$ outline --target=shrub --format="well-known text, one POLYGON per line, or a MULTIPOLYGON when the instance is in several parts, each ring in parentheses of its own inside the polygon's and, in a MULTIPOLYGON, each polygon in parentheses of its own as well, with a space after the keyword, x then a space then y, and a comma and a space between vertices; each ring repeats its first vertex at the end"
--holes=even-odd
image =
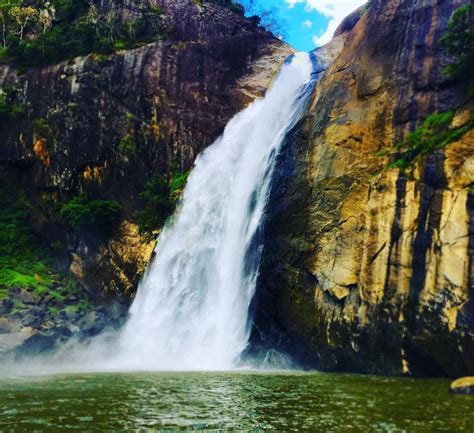
POLYGON ((130 157, 136 155, 137 149, 136 143, 135 142, 131 135, 125 135, 127 136, 123 137, 119 143, 118 148, 119 153, 122 155, 130 157))
POLYGON ((103 0, 99 4, 81 0, 52 0, 48 6, 39 2, 31 7, 31 2, 24 0, 14 0, 20 7, 34 12, 28 26, 24 29, 25 37, 19 37, 14 18, 15 9, 8 7, 1 9, 3 13, 0 17, 6 23, 4 45, 0 54, 0 61, 5 62, 12 61, 22 67, 51 64, 60 61, 92 53, 109 54, 118 49, 132 48, 148 42, 157 37, 164 37, 161 9, 157 7, 143 6, 137 10, 137 18, 123 19, 114 0, 103 0), (42 24, 39 18, 49 16, 48 21, 42 24))
POLYGON ((46 246, 41 244, 32 231, 31 219, 34 210, 24 194, 16 188, 11 185, 0 174, 0 299, 11 299, 14 308, 9 314, 21 314, 22 309, 28 308, 21 299, 12 296, 12 289, 27 289, 35 299, 48 294, 51 298, 48 305, 49 312, 54 316, 61 311, 70 312, 77 312, 86 310, 91 304, 89 297, 80 286, 69 277, 63 277, 53 272, 50 262, 52 258, 50 249, 46 246), (67 304, 63 301, 68 300, 67 304))
POLYGON ((0 120, 5 120, 12 117, 18 117, 22 115, 25 111, 23 106, 14 102, 13 90, 10 89, 0 88, 0 120))
POLYGON ((140 196, 145 205, 143 209, 135 212, 134 217, 139 227, 141 233, 149 233, 163 226, 166 220, 172 212, 174 207, 170 197, 171 192, 168 182, 164 180, 159 176, 153 176, 146 184, 144 189, 140 196))
POLYGON ((140 195, 145 205, 143 209, 135 212, 134 217, 142 234, 149 234, 163 226, 166 220, 174 211, 178 203, 190 172, 181 172, 175 163, 174 165, 172 176, 169 180, 164 179, 160 176, 154 176, 146 183, 144 191, 140 195))
POLYGON ((53 129, 44 118, 36 118, 33 122, 33 132, 35 136, 35 137, 45 139, 43 140, 48 140, 53 138, 54 134, 54 130, 53 129))
POLYGON ((12 287, 33 288, 39 292, 47 290, 52 281, 50 269, 40 258, 37 241, 33 235, 29 218, 32 209, 24 194, 9 186, 5 180, 0 177, 0 286, 12 287))
MULTIPOLYGON (((442 148, 460 138, 474 126, 472 117, 466 124, 460 126, 452 127, 452 123, 454 116, 454 111, 449 111, 430 115, 427 117, 420 127, 408 135, 404 141, 396 145, 396 151, 397 159, 393 162, 387 165, 387 169, 400 169, 404 170, 412 166, 421 157, 429 153, 442 148)), ((378 156, 389 156, 392 152, 384 150, 377 153, 378 156)))
POLYGON ((448 25, 448 30, 440 40, 447 52, 453 56, 454 61, 445 71, 448 77, 464 82, 470 89, 471 96, 474 95, 474 5, 467 5, 457 9, 454 13, 448 25))
POLYGON ((119 219, 122 209, 120 204, 111 200, 88 200, 82 196, 78 196, 61 206, 59 213, 61 219, 69 224, 72 228, 77 230, 82 229, 108 228, 119 219))
POLYGON ((0 257, 15 257, 19 254, 21 257, 23 254, 22 249, 26 247, 32 242, 28 222, 29 204, 23 194, 17 193, 10 187, 7 184, 4 180, 0 178, 0 257))

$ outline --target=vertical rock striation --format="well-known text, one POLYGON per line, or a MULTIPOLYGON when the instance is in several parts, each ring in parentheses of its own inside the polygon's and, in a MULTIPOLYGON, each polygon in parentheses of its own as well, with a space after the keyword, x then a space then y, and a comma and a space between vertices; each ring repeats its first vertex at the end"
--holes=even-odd
MULTIPOLYGON (((148 180, 154 175, 169 176, 175 164, 182 170, 190 169, 197 155, 219 135, 230 118, 256 96, 262 95, 286 57, 292 53, 291 48, 263 30, 254 26, 241 16, 214 4, 189 0, 158 0, 164 15, 165 37, 136 49, 119 51, 109 56, 91 55, 47 67, 19 71, 12 66, 0 66, 0 86, 14 90, 16 104, 24 107, 24 115, 0 122, 0 168, 16 186, 26 189, 36 208, 35 224, 37 233, 48 245, 59 241, 68 248, 63 253, 66 263, 87 290, 99 298, 106 296, 132 296, 139 278, 151 257, 154 245, 140 236, 131 216, 141 203, 139 195, 148 180), (104 239, 94 233, 74 233, 49 217, 43 205, 67 200, 79 194, 94 198, 116 200, 124 207, 123 217, 111 239, 104 239), (131 150, 121 145, 123 138, 132 143, 131 150), (41 125, 47 134, 38 132, 34 125, 41 125)), ((120 10, 124 16, 137 13, 139 1, 121 1, 120 10)))
POLYGON ((438 1, 430 0, 373 0, 359 19, 352 17, 342 28, 351 27, 345 45, 316 88, 311 108, 301 127, 292 133, 285 152, 280 158, 278 174, 272 194, 266 229, 266 243, 257 297, 257 311, 252 341, 255 347, 272 347, 289 352, 304 366, 332 370, 387 374, 446 375, 466 375, 474 372, 474 329, 473 230, 474 134, 472 130, 443 149, 429 153, 412 171, 382 170, 387 160, 375 154, 383 149, 392 148, 432 113, 456 109, 454 122, 460 124, 471 114, 472 107, 463 92, 445 77, 443 70, 450 61, 443 53, 439 41, 454 10, 468 1, 460 0, 438 1))

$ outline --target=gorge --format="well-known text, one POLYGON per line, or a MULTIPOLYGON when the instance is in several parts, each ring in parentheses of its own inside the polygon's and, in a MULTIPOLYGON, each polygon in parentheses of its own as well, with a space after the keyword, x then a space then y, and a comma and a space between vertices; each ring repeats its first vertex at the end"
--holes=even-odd
POLYGON ((19 360, 53 352, 71 339, 86 341, 110 328, 122 333, 122 344, 142 369, 160 368, 169 369, 227 369, 240 356, 257 358, 263 353, 282 353, 298 368, 391 375, 460 377, 474 374, 473 240, 473 142, 472 97, 465 86, 470 77, 460 80, 444 72, 455 60, 441 43, 456 9, 471 6, 467 0, 373 0, 344 20, 330 43, 312 52, 311 61, 239 13, 212 2, 158 0, 154 2, 121 1, 119 20, 153 15, 154 34, 106 53, 91 52, 48 64, 20 64, 14 58, 0 65, 2 112, 0 120, 0 153, 2 252, 0 283, 0 353, 3 358, 19 360), (300 96, 297 90, 306 83, 312 61, 314 83, 300 96), (303 72, 288 73, 296 65, 283 63, 293 55, 303 72), (150 340, 154 334, 167 335, 164 340, 150 340), (431 135, 446 137, 437 144, 431 135), (199 359, 204 347, 207 359, 199 359))
MULTIPOLYGON (((255 1, 211 0, 0 0, 0 293, 0 431, 150 431, 201 430, 369 432, 473 432, 474 392, 474 264, 474 8, 470 0, 371 0, 345 18, 329 43, 304 54, 288 45, 272 11, 258 8, 255 1)), ((332 2, 280 1, 287 8, 329 11, 332 2)))

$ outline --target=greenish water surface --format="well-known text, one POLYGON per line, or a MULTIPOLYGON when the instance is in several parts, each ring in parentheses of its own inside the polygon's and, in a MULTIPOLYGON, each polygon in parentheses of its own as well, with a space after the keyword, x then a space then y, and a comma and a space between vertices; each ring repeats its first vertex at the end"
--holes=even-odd
POLYGON ((82 374, 36 377, 13 377, 0 379, 0 431, 82 431, 166 431, 183 430, 304 431, 327 432, 474 432, 474 397, 453 395, 448 392, 449 380, 427 379, 387 378, 365 376, 311 373, 238 373, 184 373, 82 374))

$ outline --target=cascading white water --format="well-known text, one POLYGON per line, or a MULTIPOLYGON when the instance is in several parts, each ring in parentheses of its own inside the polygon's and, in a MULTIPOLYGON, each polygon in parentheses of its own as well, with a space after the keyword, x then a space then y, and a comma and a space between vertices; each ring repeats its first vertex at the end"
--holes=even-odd
POLYGON ((160 235, 155 258, 142 282, 130 311, 130 317, 120 337, 116 362, 127 369, 179 370, 230 370, 246 346, 249 337, 248 312, 255 288, 259 264, 249 262, 249 249, 255 248, 254 239, 263 217, 275 160, 286 133, 299 118, 304 104, 304 87, 311 80, 312 64, 309 54, 301 53, 296 55, 282 68, 271 89, 264 98, 254 102, 230 121, 221 137, 198 157, 184 192, 181 205, 173 220, 160 235))

